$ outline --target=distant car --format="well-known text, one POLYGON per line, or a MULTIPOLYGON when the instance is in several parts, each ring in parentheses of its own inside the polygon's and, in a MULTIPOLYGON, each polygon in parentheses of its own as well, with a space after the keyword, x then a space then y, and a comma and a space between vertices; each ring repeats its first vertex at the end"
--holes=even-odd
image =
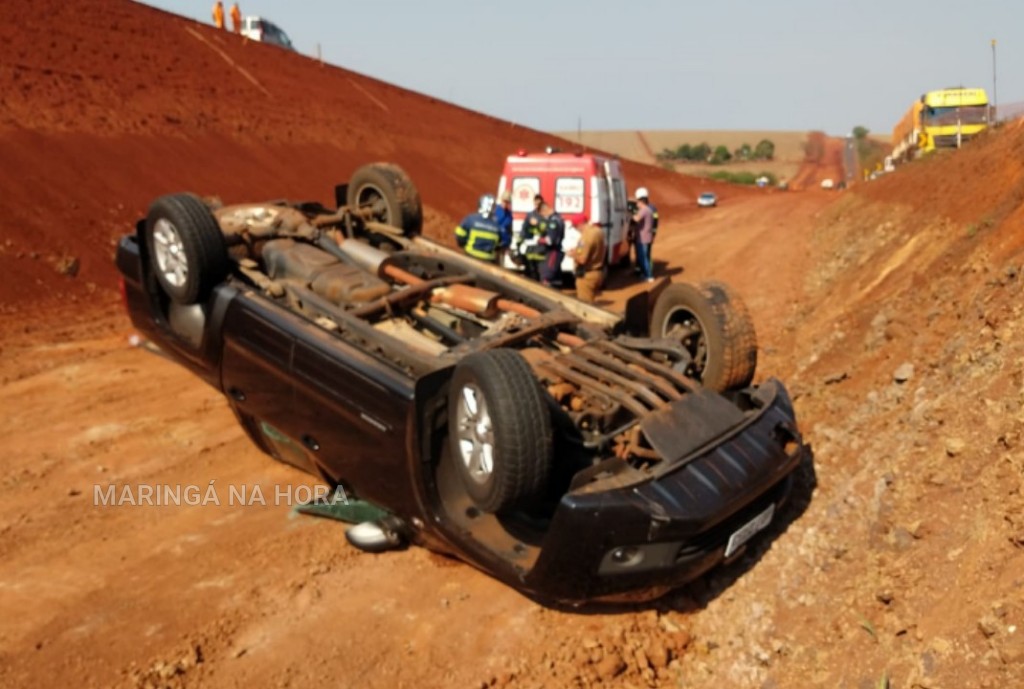
POLYGON ((711 192, 705 192, 700 194, 697 200, 698 207, 713 207, 717 206, 717 195, 711 192))
POLYGON ((821 181, 820 185, 822 189, 830 190, 834 188, 834 182, 831 178, 827 178, 821 181))
POLYGON ((294 51, 295 49, 288 35, 275 24, 259 16, 248 16, 243 19, 241 34, 251 39, 279 46, 294 51))

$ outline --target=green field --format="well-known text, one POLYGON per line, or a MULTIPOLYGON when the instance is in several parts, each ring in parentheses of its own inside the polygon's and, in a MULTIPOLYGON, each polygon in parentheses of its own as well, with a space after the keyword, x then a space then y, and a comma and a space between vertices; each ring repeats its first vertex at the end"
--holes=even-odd
POLYGON ((795 175, 804 157, 804 146, 808 131, 739 130, 602 130, 598 131, 568 132, 553 132, 558 136, 574 142, 580 142, 584 147, 606 151, 627 159, 650 164, 660 164, 655 156, 666 148, 674 149, 683 144, 695 145, 705 142, 713 148, 724 144, 731 152, 746 143, 753 147, 764 138, 775 144, 775 158, 771 161, 759 161, 711 165, 682 162, 673 163, 675 170, 689 174, 704 176, 719 170, 734 172, 747 171, 756 173, 770 172, 780 179, 787 179, 795 175))

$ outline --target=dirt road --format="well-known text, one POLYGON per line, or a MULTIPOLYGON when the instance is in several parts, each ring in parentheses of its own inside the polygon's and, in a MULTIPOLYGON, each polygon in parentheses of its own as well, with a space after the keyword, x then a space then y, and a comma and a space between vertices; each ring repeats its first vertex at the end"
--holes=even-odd
MULTIPOLYGON (((131 330, 121 313, 107 309, 88 324, 60 325, 65 346, 54 345, 55 327, 45 326, 15 335, 3 371, 10 379, 0 390, 0 406, 10 410, 0 428, 8 443, 0 516, 5 535, 0 548, 0 607, 10 612, 4 628, 6 678, 13 686, 29 682, 106 684, 169 673, 182 682, 222 687, 269 677, 276 681, 308 682, 332 666, 351 686, 470 686, 505 672, 521 670, 522 660, 542 656, 544 646, 590 630, 595 634, 635 614, 585 616, 547 611, 469 567, 416 549, 382 556, 357 555, 345 542, 341 525, 293 515, 286 504, 291 492, 314 483, 307 477, 264 456, 243 437, 220 395, 172 363, 127 341, 131 330), (140 504, 139 485, 172 486, 193 487, 194 505, 101 505, 109 485, 140 504), (228 504, 244 487, 248 504, 228 504), (257 485, 264 500, 251 499, 257 485)), ((777 195, 734 207, 722 207, 687 223, 667 222, 658 239, 659 268, 672 273, 685 265, 687 278, 726 277, 752 303, 764 345, 785 336, 777 328, 798 293, 801 260, 778 235, 805 245, 819 197, 777 195), (727 266, 759 255, 752 271, 728 271, 727 266), (774 272, 782 282, 770 293, 760 287, 774 272)))
MULTIPOLYGON (((341 686, 575 686, 603 682, 618 686, 787 686, 811 673, 811 686, 830 686, 882 675, 922 676, 904 649, 935 676, 967 681, 967 666, 955 658, 963 639, 951 638, 944 622, 958 617, 948 605, 940 616, 928 610, 945 580, 929 577, 930 568, 962 569, 966 545, 944 528, 959 515, 946 513, 970 492, 949 484, 958 472, 921 456, 921 440, 904 444, 907 457, 864 465, 852 459, 886 444, 843 423, 889 426, 891 421, 867 419, 864 400, 846 407, 841 389, 879 375, 869 360, 859 368, 824 368, 843 321, 860 309, 815 311, 813 276, 821 275, 821 227, 836 209, 824 207, 828 194, 777 194, 740 201, 663 226, 655 249, 660 271, 691 279, 727 279, 751 305, 761 344, 761 375, 778 374, 795 386, 802 420, 816 449, 818 484, 812 504, 793 505, 770 547, 649 608, 564 613, 543 608, 467 566, 417 549, 377 556, 354 553, 337 524, 293 515, 286 503, 310 479, 263 456, 243 437, 220 395, 163 358, 128 343, 130 328, 113 303, 93 311, 89 322, 25 325, 5 338, 4 384, 0 391, 8 453, 0 496, 0 606, 7 612, 0 637, 4 686, 77 684, 83 686, 296 686, 335 677, 341 686), (138 485, 193 486, 194 505, 96 505, 93 491, 129 487, 138 503, 138 485), (903 483, 911 505, 887 504, 886 487, 903 483), (928 541, 940 541, 922 564, 903 563, 928 541), (843 661, 850 647, 867 659, 853 669, 843 661)), ((976 559, 995 580, 961 603, 960 618, 992 600, 993 609, 979 612, 1007 642, 1016 642, 1007 630, 1020 613, 1012 564, 1013 560, 976 559)), ((999 535, 1001 514, 987 519, 972 509, 974 549, 999 535)), ((986 641, 968 618, 966 639, 986 641)), ((990 481, 1005 481, 1007 468, 994 468, 990 481)), ((947 430, 970 422, 953 417, 947 430)), ((910 328, 893 317, 889 329, 910 328)))
POLYGON ((845 161, 846 143, 844 139, 837 137, 830 137, 821 132, 811 132, 805 145, 806 157, 800 168, 789 184, 790 188, 797 191, 818 189, 823 181, 830 180, 836 185, 847 179, 847 165, 845 161))

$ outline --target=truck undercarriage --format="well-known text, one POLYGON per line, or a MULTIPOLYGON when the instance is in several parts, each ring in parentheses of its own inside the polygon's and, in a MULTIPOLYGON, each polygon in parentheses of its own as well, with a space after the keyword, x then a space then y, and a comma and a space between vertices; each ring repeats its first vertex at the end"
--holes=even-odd
POLYGON ((350 185, 339 187, 337 211, 312 203, 273 202, 222 207, 190 195, 161 196, 118 252, 133 319, 180 351, 198 373, 225 392, 249 436, 269 453, 372 500, 389 513, 391 534, 455 553, 525 590, 563 600, 580 600, 686 581, 732 553, 769 522, 804 451, 785 389, 774 379, 752 386, 757 350, 752 322, 743 304, 721 283, 660 285, 631 299, 623 316, 606 311, 416 236, 422 217, 417 193, 397 167, 377 164, 356 172, 350 185), (592 534, 581 542, 573 540, 581 528, 592 534), (704 534, 696 551, 690 540, 704 534))

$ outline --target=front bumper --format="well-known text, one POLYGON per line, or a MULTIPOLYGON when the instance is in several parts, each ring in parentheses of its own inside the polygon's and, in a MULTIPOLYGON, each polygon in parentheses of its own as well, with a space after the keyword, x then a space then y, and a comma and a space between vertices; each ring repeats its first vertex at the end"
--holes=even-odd
POLYGON ((599 482, 571 491, 563 497, 545 537, 538 559, 525 578, 526 587, 543 597, 569 603, 608 598, 651 599, 694 579, 726 559, 732 538, 730 558, 738 556, 744 549, 744 536, 753 538, 788 497, 794 472, 808 451, 796 430, 793 408, 782 384, 771 379, 757 391, 764 405, 745 423, 717 441, 672 463, 653 478, 623 487, 598 488, 599 482))

